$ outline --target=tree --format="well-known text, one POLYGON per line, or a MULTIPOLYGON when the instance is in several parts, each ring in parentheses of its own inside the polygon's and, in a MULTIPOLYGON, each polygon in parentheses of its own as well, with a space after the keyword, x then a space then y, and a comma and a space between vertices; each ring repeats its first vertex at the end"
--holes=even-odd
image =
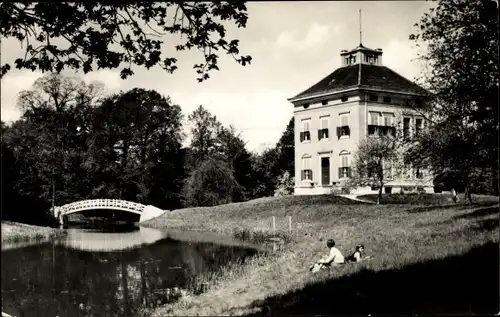
POLYGON ((234 177, 234 170, 225 162, 212 158, 208 158, 192 171, 191 175, 187 180, 183 191, 186 206, 212 206, 229 203, 235 201, 241 201, 243 194, 243 190, 234 177))
POLYGON ((119 197, 123 199, 148 203, 153 203, 159 207, 170 208, 179 204, 179 199, 178 195, 181 189, 181 181, 184 177, 184 164, 181 146, 183 135, 181 131, 182 115, 180 107, 172 102, 169 97, 164 97, 155 91, 135 88, 129 91, 120 93, 107 98, 96 110, 93 119, 94 124, 92 132, 92 136, 89 140, 89 148, 86 164, 87 170, 96 177, 94 181, 93 196, 100 197, 119 197))
MULTIPOLYGON (((489 170, 492 175, 498 175, 498 58, 498 7, 495 1, 441 0, 438 5, 423 16, 420 22, 415 25, 419 28, 418 33, 410 35, 410 39, 415 40, 417 44, 426 43, 428 47, 427 51, 419 57, 428 64, 428 71, 422 75, 421 81, 433 97, 427 109, 428 117, 431 121, 426 133, 422 133, 417 139, 413 149, 415 164, 428 165, 436 173, 444 172, 453 174, 464 181, 469 202, 472 202, 470 186, 475 169, 489 170)), ((498 194, 498 177, 493 179, 495 191, 498 194)))
POLYGON ((230 165, 234 170, 235 179, 244 189, 246 197, 251 192, 251 188, 253 184, 252 179, 252 166, 251 155, 246 148, 246 142, 241 138, 241 133, 237 133, 235 127, 231 125, 229 128, 221 127, 217 137, 220 148, 217 156, 230 165))
POLYGON ((354 162, 349 181, 349 185, 353 187, 364 186, 376 186, 379 190, 377 200, 378 205, 382 196, 383 186, 401 173, 404 168, 404 158, 402 154, 403 146, 403 141, 397 137, 380 135, 376 137, 368 137, 360 141, 354 156, 354 162))
POLYGON ((295 172, 295 166, 294 161, 295 157, 294 142, 295 144, 294 133, 294 117, 292 117, 289 122, 285 130, 279 140, 276 146, 279 152, 279 161, 278 165, 281 170, 286 171, 293 176, 295 172))
POLYGON ((88 178, 81 165, 85 153, 87 138, 89 134, 90 117, 95 104, 102 95, 103 87, 101 83, 86 84, 78 78, 61 76, 56 74, 48 74, 36 80, 31 89, 23 91, 19 93, 17 105, 23 112, 21 120, 13 126, 12 135, 13 140, 17 140, 16 155, 21 162, 23 179, 21 183, 27 186, 29 192, 35 195, 41 195, 42 199, 50 200, 58 204, 69 202, 80 197, 81 189, 76 188, 89 183, 88 178), (37 189, 31 187, 42 180, 46 182, 37 189))
POLYGON ((278 183, 278 178, 284 172, 279 167, 277 163, 279 162, 280 154, 276 147, 268 148, 260 155, 254 155, 252 160, 253 162, 253 192, 252 194, 253 198, 264 197, 268 197, 273 195, 278 183))
MULTIPOLYGON (((174 47, 177 51, 197 49, 203 52, 205 62, 194 65, 200 81, 208 79, 210 71, 218 69, 218 51, 222 51, 232 56, 236 61, 244 66, 252 61, 250 56, 239 56, 238 40, 226 40, 226 30, 222 21, 227 20, 233 22, 239 27, 245 27, 247 20, 246 6, 243 1, 219 2, 193 2, 174 1, 170 2, 144 2, 116 5, 105 5, 98 3, 4 3, 0 8, 0 35, 5 38, 14 37, 25 46, 25 54, 14 61, 17 69, 24 69, 59 72, 66 68, 77 70, 83 68, 84 74, 97 69, 116 69, 125 64, 121 70, 121 77, 124 79, 133 74, 132 65, 148 68, 158 65, 170 73, 176 70, 177 58, 163 56, 164 42, 163 36, 180 34, 181 42, 174 47)), ((0 76, 4 75, 12 68, 8 63, 1 66, 0 76)))
POLYGON ((210 157, 219 153, 220 149, 220 145, 218 141, 218 137, 222 128, 222 124, 218 121, 217 117, 213 115, 201 105, 189 115, 188 119, 192 125, 191 132, 191 142, 190 146, 193 160, 193 167, 197 166, 210 157))

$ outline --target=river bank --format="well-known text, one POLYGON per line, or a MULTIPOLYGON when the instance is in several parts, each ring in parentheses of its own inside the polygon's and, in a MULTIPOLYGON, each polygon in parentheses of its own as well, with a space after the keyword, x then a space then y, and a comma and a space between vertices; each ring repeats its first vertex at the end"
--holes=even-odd
MULTIPOLYGON (((410 305, 416 301, 408 294, 407 306, 396 306, 403 312, 433 312, 449 294, 454 294, 455 302, 464 303, 492 298, 477 291, 478 287, 471 287, 474 281, 446 287, 452 279, 464 281, 464 273, 457 270, 433 271, 420 269, 409 275, 400 275, 413 265, 429 263, 464 256, 470 251, 499 241, 498 232, 498 197, 477 196, 475 206, 450 204, 446 196, 436 200, 434 195, 427 197, 423 194, 417 203, 413 196, 411 204, 394 204, 380 205, 366 204, 341 197, 327 195, 317 196, 271 198, 208 208, 195 208, 172 211, 144 224, 151 227, 214 232, 236 236, 243 235, 246 239, 255 241, 277 235, 287 242, 281 250, 270 255, 252 258, 243 265, 234 265, 224 268, 219 276, 210 276, 210 287, 202 294, 183 297, 178 301, 147 312, 151 316, 178 315, 245 315, 268 312, 277 308, 279 313, 292 313, 285 307, 302 307, 311 298, 305 292, 309 289, 369 272, 375 274, 392 271, 402 273, 391 275, 392 282, 429 281, 445 279, 440 293, 434 296, 434 306, 423 300, 421 308, 410 305), (356 244, 363 243, 368 254, 374 255, 375 259, 356 265, 348 265, 311 274, 308 269, 313 262, 327 253, 325 242, 329 237, 337 240, 337 247, 346 255, 352 252, 356 244), (275 232, 271 223, 275 216, 275 232)), ((378 284, 364 286, 373 291, 365 291, 364 299, 357 296, 360 290, 346 287, 340 291, 347 296, 342 304, 348 312, 354 307, 368 307, 357 305, 361 301, 382 303, 390 301, 390 294, 381 288, 377 291, 378 284)), ((467 268, 472 271, 485 272, 480 260, 470 262, 467 268)), ((444 311, 461 312, 461 308, 456 308, 442 304, 444 311)), ((499 287, 484 290, 497 294, 499 287)), ((491 254, 491 258, 497 259, 499 255, 491 254)), ((321 309, 317 305, 311 309, 321 309)))
POLYGON ((67 233, 63 230, 55 228, 45 227, 30 225, 16 222, 6 221, 2 221, 1 226, 1 241, 2 245, 7 244, 22 242, 37 241, 46 240, 63 236, 67 233))

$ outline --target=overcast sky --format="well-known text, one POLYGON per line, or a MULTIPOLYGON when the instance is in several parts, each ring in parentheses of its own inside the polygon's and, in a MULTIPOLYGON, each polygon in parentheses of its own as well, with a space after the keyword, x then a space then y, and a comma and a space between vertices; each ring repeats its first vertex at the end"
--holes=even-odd
MULTIPOLYGON (((276 143, 293 114, 293 105, 286 100, 306 89, 340 66, 340 49, 354 49, 359 43, 359 9, 362 8, 363 45, 372 48, 383 48, 383 64, 411 80, 421 71, 415 59, 417 51, 413 42, 408 40, 408 36, 416 30, 414 25, 433 3, 421 1, 358 1, 334 1, 309 2, 252 2, 247 4, 249 19, 245 30, 227 25, 229 38, 240 39, 240 52, 253 58, 251 65, 243 67, 239 65, 230 57, 222 55, 220 59, 219 72, 213 73, 208 81, 197 83, 197 75, 191 66, 204 60, 200 52, 175 52, 179 68, 174 74, 166 74, 159 68, 150 70, 135 68, 135 75, 127 80, 120 79, 118 70, 102 70, 85 75, 78 73, 88 82, 95 80, 103 82, 110 93, 137 87, 155 90, 164 95, 169 95, 182 109, 185 117, 201 104, 217 117, 225 125, 233 124, 241 132, 249 150, 261 152, 264 148, 276 143)), ((16 106, 17 95, 21 90, 28 89, 41 74, 37 72, 13 70, 1 80, 1 120, 6 121, 16 120, 21 115, 16 106)), ((1 54, 1 64, 13 62, 22 52, 19 42, 13 39, 2 39, 1 54)))

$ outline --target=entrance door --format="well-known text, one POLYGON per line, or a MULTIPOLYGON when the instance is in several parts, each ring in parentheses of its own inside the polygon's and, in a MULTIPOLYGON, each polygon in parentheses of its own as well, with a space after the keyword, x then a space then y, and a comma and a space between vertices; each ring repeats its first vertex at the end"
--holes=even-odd
POLYGON ((322 182, 321 182, 323 186, 326 185, 330 185, 330 158, 328 157, 322 157, 321 160, 321 171, 322 177, 321 175, 322 182))

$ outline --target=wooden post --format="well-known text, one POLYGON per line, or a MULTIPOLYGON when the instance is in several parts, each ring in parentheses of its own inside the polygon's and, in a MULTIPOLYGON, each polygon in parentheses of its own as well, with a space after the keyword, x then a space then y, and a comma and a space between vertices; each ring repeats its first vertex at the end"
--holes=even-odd
POLYGON ((292 223, 291 216, 288 216, 288 218, 289 222, 288 220, 289 226, 289 233, 293 232, 292 231, 292 223))
POLYGON ((273 234, 275 234, 276 226, 275 220, 275 216, 273 216, 272 218, 273 222, 272 220, 273 224, 273 234))

